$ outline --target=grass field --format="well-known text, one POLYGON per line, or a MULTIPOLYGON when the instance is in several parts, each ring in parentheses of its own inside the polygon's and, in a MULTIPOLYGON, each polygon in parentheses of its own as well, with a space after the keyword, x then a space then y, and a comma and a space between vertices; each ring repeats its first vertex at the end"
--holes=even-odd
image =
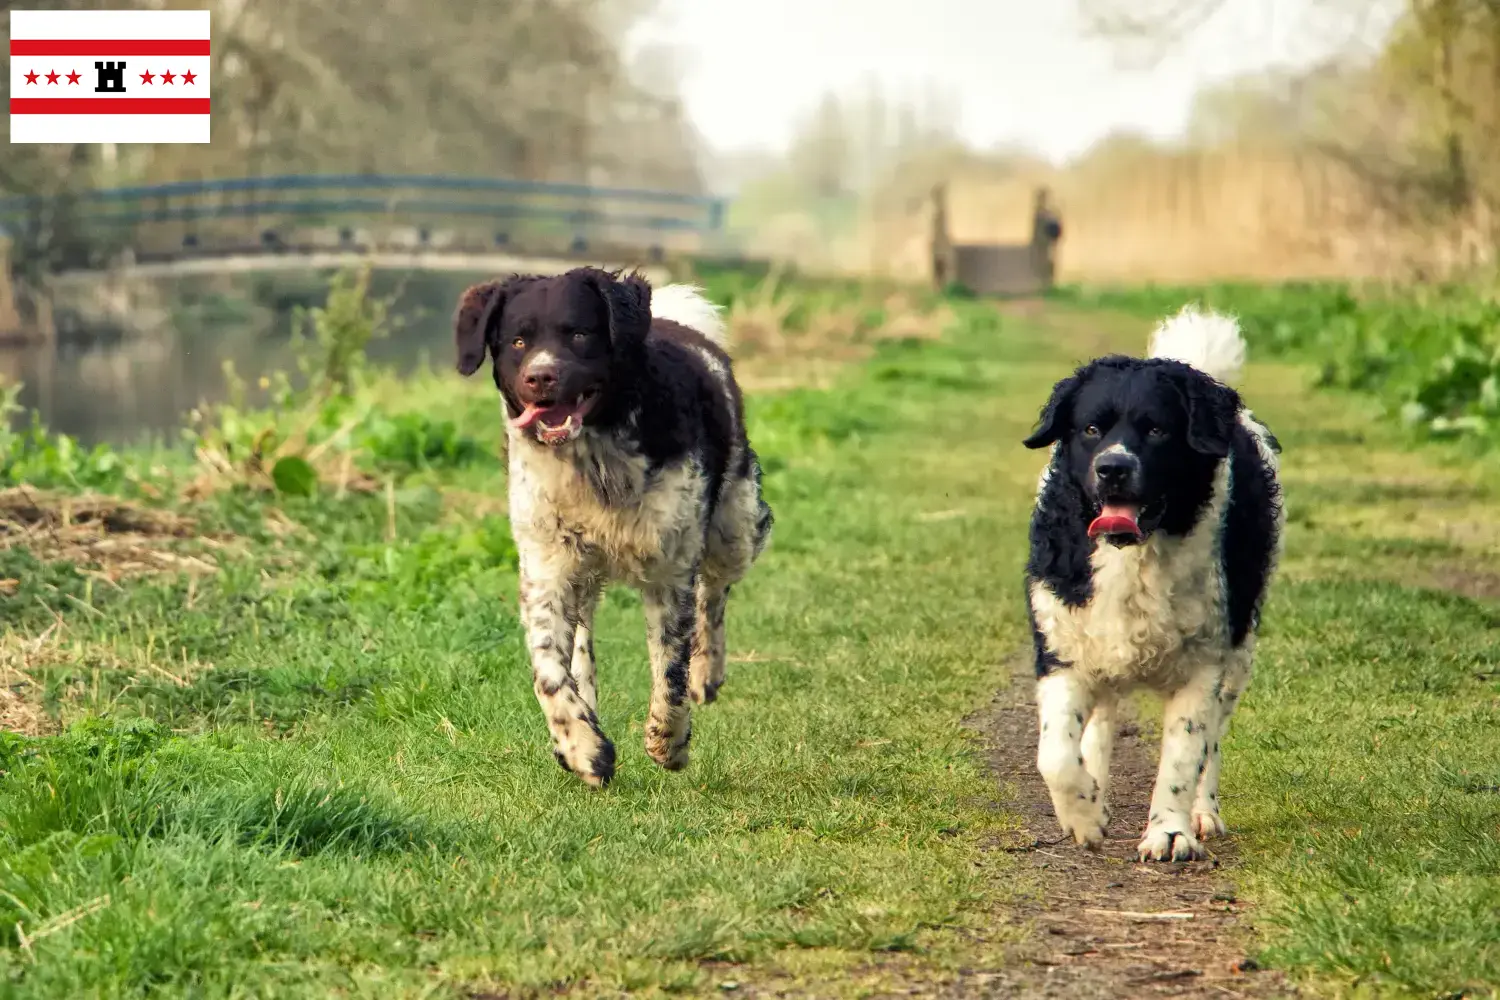
MULTIPOLYGON (((1011 855, 989 848, 1015 825, 965 718, 988 699, 1027 640, 1018 577, 1038 457, 1019 447, 1051 382, 1085 355, 1143 344, 1142 321, 1068 306, 1004 319, 984 303, 954 301, 943 340, 832 294, 818 308, 888 334, 840 351, 840 368, 812 363, 816 343, 763 342, 752 352, 750 424, 778 521, 773 546, 730 604, 730 676, 720 701, 698 714, 690 769, 672 776, 653 767, 640 744, 648 683, 639 601, 626 589, 609 592, 598 621, 602 723, 621 745, 620 775, 606 793, 590 792, 553 764, 519 635, 494 397, 445 373, 398 384, 369 375, 352 400, 317 411, 319 434, 357 422, 361 450, 344 465, 287 416, 268 442, 254 414, 222 413, 196 440, 216 470, 206 485, 171 455, 58 454, 54 445, 11 443, 10 475, 34 482, 7 518, 92 484, 134 503, 126 554, 82 535, 78 518, 34 521, 25 544, 0 553, 0 607, 11 735, 0 750, 0 924, 6 996, 437 996, 716 992, 770 980, 819 995, 860 994, 890 976, 930 985, 957 968, 999 964, 1017 930, 994 918, 1030 886, 1011 855), (137 513, 185 491, 204 498, 178 508, 194 525, 137 513), (151 568, 112 583, 62 559, 151 568), (300 459, 258 474, 253 450, 300 459)), ((1269 605, 1257 674, 1226 750, 1225 815, 1242 843, 1239 879, 1264 961, 1286 969, 1315 995, 1492 995, 1500 967, 1500 751, 1500 469, 1449 443, 1414 444, 1364 395, 1308 391, 1314 371, 1280 361, 1251 366, 1245 394, 1284 443, 1290 527, 1285 568, 1269 605)), ((742 304, 754 290, 715 284, 742 304)))
POLYGON ((1422 439, 1462 439, 1485 451, 1500 441, 1500 299, 1494 282, 1409 288, 1352 285, 1338 282, 1299 282, 1271 285, 1228 283, 1183 287, 1063 288, 1056 298, 1077 304, 1123 310, 1139 316, 1154 316, 1193 301, 1237 315, 1264 358, 1279 357, 1307 364, 1316 372, 1315 384, 1368 394, 1381 401, 1387 414, 1422 439))

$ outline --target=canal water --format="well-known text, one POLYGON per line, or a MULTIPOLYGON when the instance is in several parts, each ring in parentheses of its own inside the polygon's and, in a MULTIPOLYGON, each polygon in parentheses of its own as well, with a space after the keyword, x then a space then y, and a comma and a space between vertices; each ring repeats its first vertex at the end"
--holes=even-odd
MULTIPOLYGON (((328 274, 283 275, 156 283, 140 297, 143 305, 119 318, 86 320, 60 307, 55 342, 0 345, 0 380, 23 383, 19 402, 53 430, 74 436, 82 443, 132 444, 148 440, 175 442, 190 409, 223 400, 226 390, 224 363, 228 360, 249 384, 277 370, 297 372, 291 338, 297 309, 320 305, 326 297, 328 274)), ((372 278, 372 295, 391 302, 391 321, 385 336, 370 344, 370 360, 406 373, 427 365, 452 370, 452 311, 462 288, 487 276, 480 274, 380 274, 372 278)), ((17 418, 29 423, 30 412, 17 418)))

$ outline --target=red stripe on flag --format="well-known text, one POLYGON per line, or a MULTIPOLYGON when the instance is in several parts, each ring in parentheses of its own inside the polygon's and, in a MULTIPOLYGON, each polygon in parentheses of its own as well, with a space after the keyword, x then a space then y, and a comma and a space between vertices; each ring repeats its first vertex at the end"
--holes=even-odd
POLYGON ((9 46, 10 56, 59 57, 210 56, 210 41, 206 39, 160 40, 11 40, 9 46))
POLYGON ((210 98, 18 98, 12 97, 10 101, 10 114, 71 115, 206 115, 210 113, 210 98))

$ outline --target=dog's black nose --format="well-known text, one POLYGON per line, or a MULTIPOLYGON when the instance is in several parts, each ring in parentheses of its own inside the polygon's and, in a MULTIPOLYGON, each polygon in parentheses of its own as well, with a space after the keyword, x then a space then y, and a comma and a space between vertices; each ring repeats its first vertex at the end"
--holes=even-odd
POLYGON ((555 389, 558 381, 557 369, 551 365, 533 365, 526 369, 523 379, 525 386, 534 393, 546 393, 555 389))
POLYGON ((1124 453, 1116 452, 1100 456, 1095 463, 1095 473, 1100 485, 1106 487, 1123 487, 1127 485, 1138 468, 1138 461, 1134 456, 1124 453))

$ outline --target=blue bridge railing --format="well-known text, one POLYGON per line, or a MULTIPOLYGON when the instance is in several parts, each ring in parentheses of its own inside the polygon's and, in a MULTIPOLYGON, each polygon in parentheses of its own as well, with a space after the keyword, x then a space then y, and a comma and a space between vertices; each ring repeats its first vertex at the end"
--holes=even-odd
POLYGON ((128 250, 138 259, 162 259, 232 253, 338 248, 370 250, 393 244, 486 250, 509 247, 544 250, 560 243, 575 252, 601 247, 647 252, 655 258, 671 248, 707 247, 722 238, 727 207, 725 198, 663 191, 498 178, 360 174, 352 175, 292 175, 187 181, 86 191, 52 198, 0 197, 0 228, 21 234, 36 220, 64 218, 86 267, 128 250))

